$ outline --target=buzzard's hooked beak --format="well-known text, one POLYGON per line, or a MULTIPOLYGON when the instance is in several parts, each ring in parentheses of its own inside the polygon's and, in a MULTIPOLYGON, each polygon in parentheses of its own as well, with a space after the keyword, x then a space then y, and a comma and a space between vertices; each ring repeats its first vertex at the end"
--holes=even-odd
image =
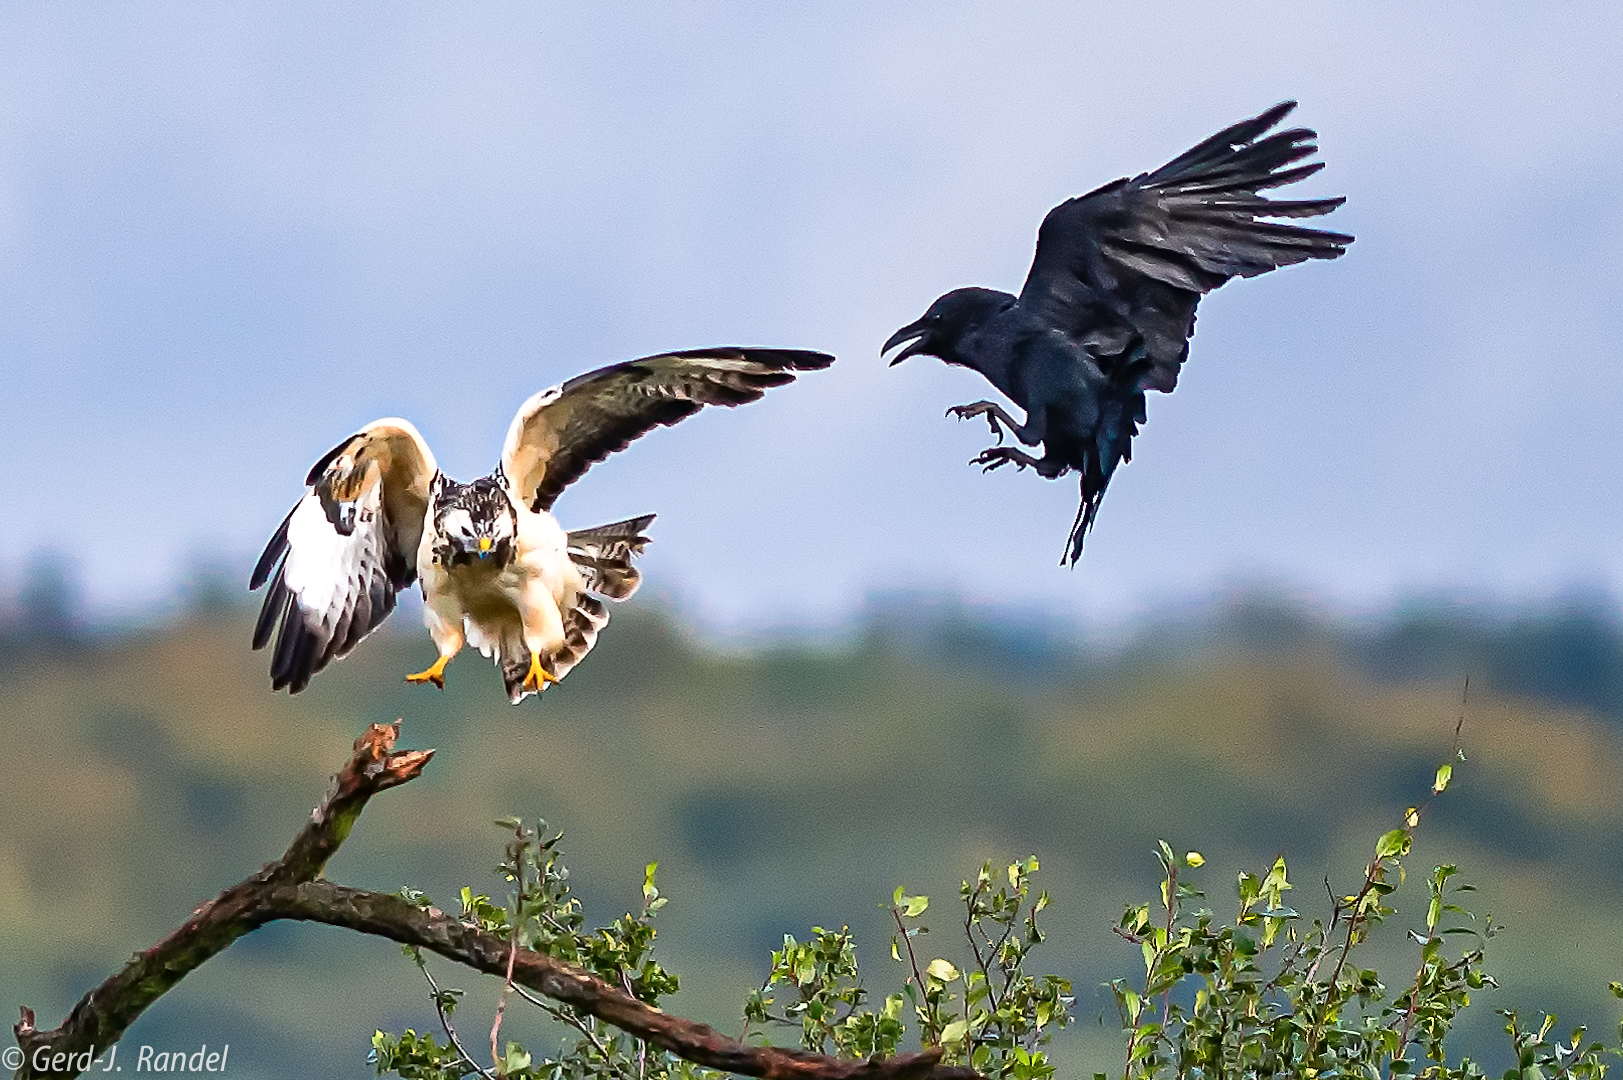
POLYGON ((922 318, 896 331, 884 344, 881 351, 882 355, 898 345, 911 339, 915 340, 891 359, 890 366, 894 366, 909 357, 925 351, 929 328, 922 318))
POLYGON ((480 537, 478 544, 478 550, 481 558, 485 558, 489 556, 492 548, 492 540, 488 537, 480 537))

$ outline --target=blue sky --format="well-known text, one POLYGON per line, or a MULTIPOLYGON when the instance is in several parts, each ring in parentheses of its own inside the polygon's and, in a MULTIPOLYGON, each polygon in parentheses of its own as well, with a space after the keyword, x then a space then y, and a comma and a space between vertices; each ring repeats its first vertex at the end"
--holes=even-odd
POLYGON ((707 625, 736 630, 838 619, 874 590, 919 589, 1079 616, 1115 617, 1255 579, 1354 608, 1439 589, 1524 599, 1575 586, 1623 587, 1623 489, 1616 467, 1623 371, 1619 265, 1623 111, 1616 56, 1623 16, 1617 4, 1013 4, 329 5, 283 3, 10 5, 0 11, 0 451, 10 478, 0 528, 0 581, 39 556, 72 562, 98 610, 125 614, 162 603, 193 564, 246 566, 295 497, 310 461, 363 422, 390 413, 414 419, 449 472, 466 480, 491 468, 510 414, 529 393, 593 366, 674 347, 735 343, 824 348, 841 360, 755 406, 657 433, 590 473, 558 503, 566 526, 658 511, 648 576, 707 625), (1301 193, 1350 197, 1331 223, 1360 237, 1347 258, 1228 285, 1202 305, 1192 358, 1176 395, 1154 398, 1133 462, 1118 474, 1078 569, 1056 566, 1076 500, 1074 482, 980 473, 965 462, 985 444, 985 428, 944 419, 946 406, 986 396, 977 376, 921 359, 887 370, 878 345, 948 287, 1019 287, 1042 213, 1061 199, 1161 162, 1202 136, 1288 96, 1303 102, 1294 119, 1319 129, 1326 167, 1301 193))

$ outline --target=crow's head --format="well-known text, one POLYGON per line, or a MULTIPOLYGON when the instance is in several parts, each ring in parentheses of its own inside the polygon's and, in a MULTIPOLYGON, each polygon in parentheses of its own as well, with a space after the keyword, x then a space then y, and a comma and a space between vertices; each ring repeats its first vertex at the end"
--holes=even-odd
POLYGON ((510 562, 515 552, 516 513, 500 483, 493 477, 485 477, 463 486, 447 480, 435 499, 435 529, 441 539, 436 551, 447 562, 454 565, 472 562, 489 562, 501 567, 510 562))
POLYGON ((900 329, 888 339, 882 349, 882 354, 904 342, 912 341, 889 361, 892 366, 913 355, 933 355, 949 363, 973 366, 959 347, 971 331, 1014 301, 1009 294, 984 288, 971 287, 953 290, 939 297, 920 319, 900 329))

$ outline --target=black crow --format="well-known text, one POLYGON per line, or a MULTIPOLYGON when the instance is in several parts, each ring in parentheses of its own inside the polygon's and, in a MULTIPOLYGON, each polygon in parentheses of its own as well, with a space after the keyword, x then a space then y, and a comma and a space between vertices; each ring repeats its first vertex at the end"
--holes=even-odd
POLYGON ((1260 192, 1305 179, 1324 163, 1294 164, 1316 153, 1316 133, 1300 127, 1263 136, 1296 106, 1289 100, 1207 139, 1153 172, 1115 181, 1051 209, 1040 227, 1034 261, 1020 296, 982 288, 960 288, 938 298, 921 318, 895 332, 881 352, 911 341, 890 363, 921 353, 978 371, 1027 413, 1025 424, 1016 423, 1000 405, 985 400, 947 410, 960 419, 984 415, 1000 445, 1005 427, 1027 446, 1043 445, 1040 459, 1012 446, 995 445, 971 460, 989 470, 1011 463, 1052 480, 1074 469, 1080 474, 1081 503, 1061 562, 1075 565, 1116 465, 1130 459, 1132 438, 1145 418, 1145 391, 1172 392, 1187 354, 1199 298, 1234 276, 1249 277, 1309 259, 1339 257, 1354 237, 1259 219, 1322 216, 1341 204, 1344 198, 1285 201, 1264 199, 1260 192))

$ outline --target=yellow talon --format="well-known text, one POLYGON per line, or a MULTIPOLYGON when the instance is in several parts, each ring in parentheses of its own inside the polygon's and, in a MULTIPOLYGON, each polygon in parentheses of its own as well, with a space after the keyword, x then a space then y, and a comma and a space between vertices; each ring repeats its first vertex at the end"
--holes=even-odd
POLYGON ((445 682, 443 672, 451 657, 448 655, 442 655, 429 668, 417 673, 406 675, 406 681, 412 683, 432 682, 436 687, 443 690, 445 682))
POLYGON ((543 692, 548 684, 555 683, 561 680, 542 667, 539 655, 532 651, 530 655, 530 663, 529 670, 521 687, 525 691, 543 692))

